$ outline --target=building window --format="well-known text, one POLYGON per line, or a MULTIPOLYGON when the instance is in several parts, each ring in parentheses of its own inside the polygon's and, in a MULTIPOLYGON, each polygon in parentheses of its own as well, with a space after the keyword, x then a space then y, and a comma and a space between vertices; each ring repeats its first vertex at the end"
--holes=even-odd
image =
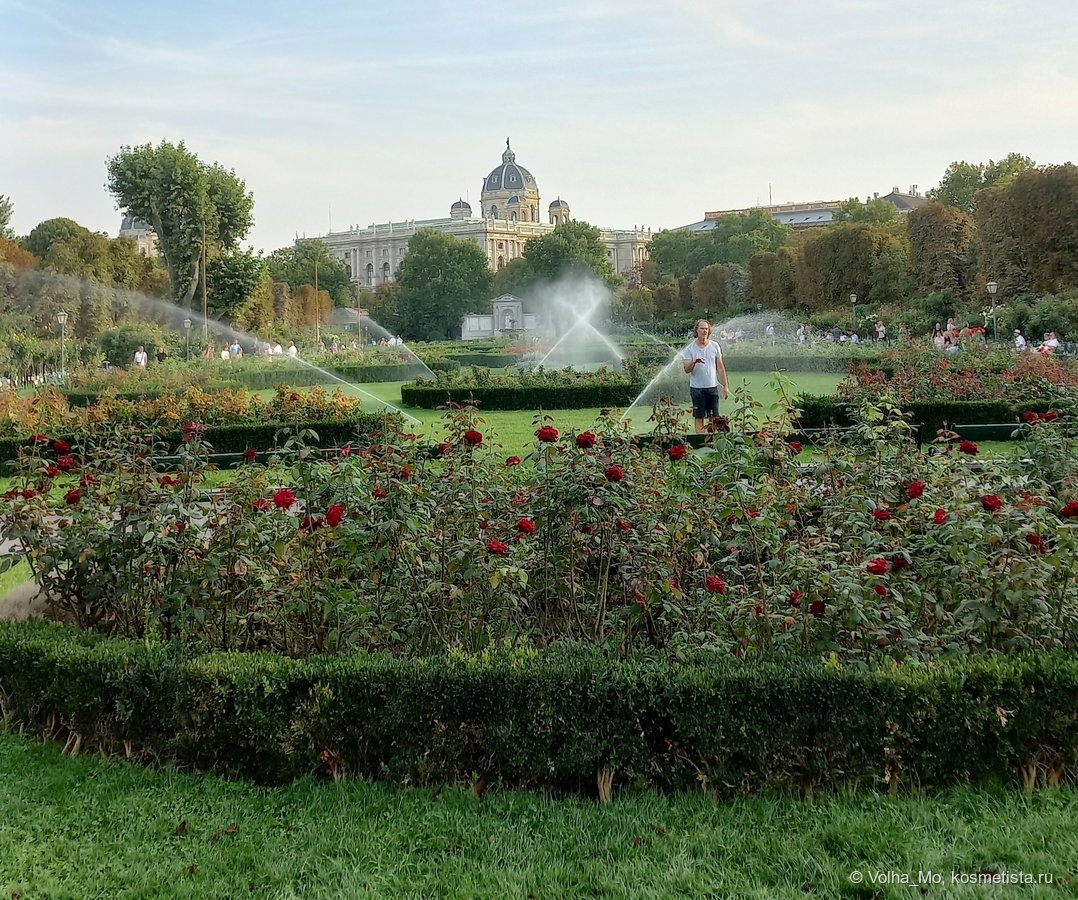
POLYGON ((366 253, 366 258, 372 258, 373 252, 372 250, 367 250, 366 253))
POLYGON ((503 250, 504 248, 504 242, 498 242, 497 246, 499 250, 503 250))
POLYGON ((389 282, 390 278, 390 264, 387 262, 383 264, 382 273, 383 281, 389 282))
POLYGON ((350 264, 346 264, 345 269, 346 267, 346 273, 349 279, 350 278, 352 277, 352 267, 350 264))
POLYGON ((497 207, 492 205, 490 211, 490 215, 492 219, 498 219, 498 212, 497 207))
POLYGON ((387 248, 383 248, 382 251, 382 256, 385 257, 389 255, 389 251, 387 248))
POLYGON ((398 255, 402 257, 405 253, 405 247, 400 247, 402 248, 398 248, 398 255))
POLYGON ((368 264, 366 268, 366 284, 369 286, 373 285, 374 273, 374 269, 373 264, 368 264))

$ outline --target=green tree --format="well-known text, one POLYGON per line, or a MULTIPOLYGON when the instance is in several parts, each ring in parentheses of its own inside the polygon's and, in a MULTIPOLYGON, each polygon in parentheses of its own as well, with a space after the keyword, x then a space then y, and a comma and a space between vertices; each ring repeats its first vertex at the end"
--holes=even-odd
POLYGON ((56 243, 75 243, 81 238, 91 233, 87 228, 68 218, 58 217, 43 221, 33 228, 29 234, 20 241, 21 246, 40 258, 45 258, 56 243))
POLYGON ((525 257, 518 257, 510 261, 495 273, 493 283, 493 295, 498 296, 505 294, 523 295, 535 277, 525 257))
POLYGON ((871 200, 866 204, 861 202, 858 198, 853 197, 841 204, 839 208, 834 213, 833 218, 834 224, 854 224, 858 223, 881 224, 887 224, 897 221, 899 217, 898 209, 892 203, 878 198, 871 200))
POLYGON ((237 311, 251 300, 263 285, 263 279, 266 275, 266 263, 260 254, 255 254, 253 250, 224 252, 207 263, 209 289, 207 300, 210 313, 232 321, 237 311))
POLYGON ((759 252, 750 259, 751 295, 754 302, 769 308, 780 309, 788 309, 795 305, 794 274, 798 251, 791 247, 785 246, 774 252, 759 252))
POLYGON ((9 197, 5 195, 0 195, 0 237, 8 241, 14 241, 15 237, 14 233, 10 226, 11 219, 13 214, 13 204, 9 197))
POLYGON ((319 291, 328 291, 336 306, 349 307, 353 305, 353 285, 343 262, 331 255, 324 241, 316 238, 299 240, 292 246, 279 249, 270 254, 266 261, 270 275, 274 282, 287 283, 294 295, 302 285, 315 286, 317 265, 317 284, 319 291))
POLYGON ((613 289, 621 285, 621 280, 614 271, 605 246, 602 242, 599 229, 582 221, 573 220, 558 224, 552 233, 529 239, 525 244, 524 257, 527 262, 528 281, 552 280, 569 273, 591 272, 613 289))
POLYGON ((392 334, 403 333, 404 324, 401 320, 399 309, 400 286, 399 282, 383 282, 375 287, 374 291, 364 291, 361 297, 361 305, 369 311, 372 322, 392 334))
POLYGON ((809 236, 801 246, 794 268, 794 283, 796 300, 812 311, 847 306, 849 294, 855 294, 860 298, 869 299, 876 258, 890 247, 895 231, 885 226, 859 224, 834 226, 819 234, 809 236))
POLYGON ((955 297, 968 297, 972 277, 971 245, 975 229, 973 219, 959 208, 938 202, 929 202, 910 212, 906 220, 910 249, 910 272, 916 289, 922 296, 949 289, 955 297))
POLYGON ((929 198, 959 209, 968 214, 974 211, 978 192, 989 187, 1008 184, 1022 172, 1034 167, 1034 162, 1029 158, 1013 152, 998 161, 975 164, 964 161, 955 161, 948 167, 938 187, 927 192, 929 198))
POLYGON ((189 310, 200 282, 201 260, 204 248, 207 259, 233 249, 248 232, 252 223, 253 197, 233 171, 203 163, 180 142, 177 146, 163 140, 160 145, 124 146, 119 153, 108 160, 108 187, 124 212, 149 223, 157 236, 158 248, 167 265, 172 296, 189 310))
POLYGON ((689 275, 696 275, 706 266, 718 264, 735 264, 748 268, 753 255, 758 252, 775 252, 786 243, 791 229, 778 222, 766 210, 758 209, 745 214, 723 216, 716 219, 712 229, 704 232, 678 231, 663 231, 654 236, 649 245, 649 257, 657 268, 657 276, 660 280, 668 276, 679 278, 689 275))
POLYGON ((400 285, 398 308, 404 336, 408 339, 452 339, 458 337, 463 316, 469 313, 482 311, 489 303, 493 280, 485 254, 479 246, 470 241, 459 241, 451 236, 431 230, 420 230, 410 240, 407 253, 398 267, 397 280, 400 285))
POLYGON ((709 311, 721 311, 727 307, 729 300, 728 294, 729 282, 729 267, 722 265, 716 264, 702 268, 695 281, 696 306, 709 311))

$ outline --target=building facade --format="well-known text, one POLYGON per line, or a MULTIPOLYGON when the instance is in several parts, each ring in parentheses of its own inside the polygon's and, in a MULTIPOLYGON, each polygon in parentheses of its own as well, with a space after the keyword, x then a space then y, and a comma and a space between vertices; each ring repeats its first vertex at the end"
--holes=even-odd
MULTIPOLYGON (((480 215, 475 216, 469 203, 461 198, 451 204, 448 217, 376 224, 321 236, 332 255, 344 263, 353 282, 361 288, 369 288, 396 280, 397 269, 406 252, 411 237, 419 230, 432 229, 462 240, 474 241, 484 252, 493 271, 524 255, 525 241, 551 233, 558 224, 571 219, 569 204, 559 197, 547 207, 547 222, 541 221, 541 199, 536 178, 518 162, 507 140, 501 164, 483 179, 480 197, 480 215)), ((615 272, 624 277, 639 269, 646 258, 652 230, 639 228, 628 230, 600 228, 600 234, 615 272)))

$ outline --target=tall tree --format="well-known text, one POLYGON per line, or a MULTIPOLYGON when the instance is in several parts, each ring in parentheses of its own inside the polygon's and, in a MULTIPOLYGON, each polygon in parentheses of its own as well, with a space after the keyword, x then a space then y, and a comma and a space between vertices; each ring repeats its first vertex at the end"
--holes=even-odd
POLYGON ((998 184, 1003 185, 1009 183, 1022 172, 1034 167, 1033 160, 1018 153, 1012 152, 999 161, 975 164, 964 161, 955 161, 948 167, 938 187, 927 192, 929 198, 959 209, 968 214, 972 214, 976 205, 976 195, 980 191, 998 184))
POLYGON ((686 275, 696 275, 706 266, 718 264, 736 264, 747 269, 753 255, 758 252, 774 252, 786 243, 791 229, 775 220, 767 210, 755 209, 748 213, 722 216, 714 220, 714 227, 706 232, 674 231, 663 231, 653 237, 649 245, 649 256, 657 267, 659 280, 669 276, 680 278, 686 275))
POLYGON ((160 145, 124 146, 119 153, 108 160, 108 187, 124 212, 148 223, 156 233, 159 251, 167 264, 172 295, 186 308, 190 308, 200 282, 203 249, 208 259, 234 248, 248 232, 252 223, 253 197, 233 171, 203 163, 180 142, 177 146, 164 140, 160 145))
POLYGON ((833 215, 833 221, 837 224, 855 224, 859 223, 886 224, 897 221, 899 217, 898 209, 891 203, 885 200, 877 198, 863 203, 855 196, 840 205, 833 215))
POLYGON ((953 296, 966 298, 972 277, 971 244, 974 232, 974 220, 960 209, 937 202, 929 202, 910 212, 907 218, 907 225, 910 248, 910 272, 917 290, 921 296, 949 289, 953 296))
POLYGON ((10 224, 13 213, 13 204, 9 197, 4 195, 0 195, 0 238, 9 241, 15 241, 14 231, 11 229, 10 224))
POLYGON ((293 246, 282 248, 271 253, 267 259, 268 270, 274 282, 287 283, 294 294, 303 285, 314 286, 317 265, 318 290, 328 291, 336 306, 348 307, 353 305, 353 286, 344 263, 331 255, 325 242, 319 239, 298 239, 293 246))
POLYGON ((613 289, 621 285, 621 280, 614 271, 598 228, 582 221, 572 220, 558 224, 552 233, 529 239, 525 244, 524 254, 531 280, 552 280, 568 273, 591 272, 613 289))
POLYGON ((420 230, 411 239, 405 256, 398 267, 397 280, 400 285, 398 312, 406 339, 458 338, 463 315, 489 308, 493 277, 482 249, 472 241, 459 241, 452 236, 431 230, 420 230))
POLYGON ((233 321, 237 312, 262 288, 267 265, 261 255, 249 250, 223 253, 208 262, 209 284, 208 303, 210 312, 233 321))

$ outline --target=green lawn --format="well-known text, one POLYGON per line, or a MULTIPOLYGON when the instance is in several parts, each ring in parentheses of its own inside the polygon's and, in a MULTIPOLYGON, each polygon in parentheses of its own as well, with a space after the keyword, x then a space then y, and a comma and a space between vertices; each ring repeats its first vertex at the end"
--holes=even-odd
POLYGON ((1028 797, 1015 791, 959 789, 928 799, 894 799, 867 794, 824 798, 812 805, 796 799, 747 799, 717 804, 700 794, 670 798, 650 792, 617 796, 610 806, 576 798, 556 800, 539 794, 489 792, 481 802, 461 788, 409 789, 350 782, 325 786, 306 781, 279 790, 102 760, 96 756, 62 758, 55 744, 41 746, 16 735, 0 733, 0 896, 23 898, 354 898, 490 898, 829 897, 921 897, 920 888, 873 885, 869 872, 941 873, 944 883, 929 889, 930 897, 1059 897, 1078 895, 1078 793, 1068 789, 1043 791, 1028 797), (1050 872, 1059 886, 1010 888, 951 886, 951 872, 1050 872), (850 880, 855 870, 865 879, 859 886, 850 880))

